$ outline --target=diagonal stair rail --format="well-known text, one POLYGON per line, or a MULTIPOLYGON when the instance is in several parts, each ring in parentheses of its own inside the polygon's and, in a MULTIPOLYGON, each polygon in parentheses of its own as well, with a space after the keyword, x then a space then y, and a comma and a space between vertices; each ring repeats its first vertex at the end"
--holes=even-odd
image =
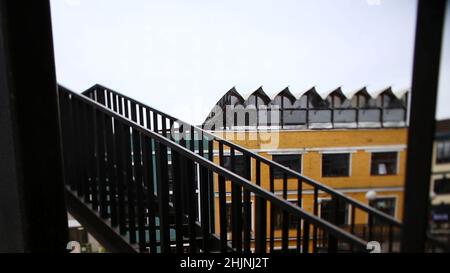
MULTIPOLYGON (((209 132, 180 120, 154 108, 139 102, 118 92, 97 84, 82 93, 113 111, 170 140, 174 140, 184 147, 192 151, 203 155, 204 148, 209 151, 205 156, 209 161, 218 163, 224 167, 224 153, 229 154, 230 163, 228 169, 259 186, 268 181, 270 193, 281 195, 285 200, 294 190, 297 198, 296 203, 301 209, 307 203, 303 195, 308 194, 312 196, 308 210, 318 218, 321 199, 331 199, 333 206, 331 216, 327 220, 363 240, 370 241, 377 241, 381 243, 383 251, 388 252, 400 251, 399 244, 401 224, 397 219, 356 200, 336 190, 249 150, 236 144, 219 137, 209 132), (243 155, 246 164, 245 173, 237 173, 235 165, 237 154, 243 155), (342 208, 348 210, 349 220, 345 223, 340 223, 338 215, 342 208), (273 175, 275 171, 282 173, 282 181, 276 181, 273 175), (173 139, 177 134, 187 136, 187 140, 183 139, 179 140, 173 139), (295 180, 296 188, 292 190, 292 180, 295 180), (218 151, 218 158, 214 156, 214 150, 218 151), (255 166, 253 175, 251 166, 255 166), (263 169, 269 170, 264 173, 263 169)), ((274 251, 280 238, 282 249, 288 249, 292 238, 291 234, 293 229, 299 233, 299 224, 295 227, 291 220, 283 213, 281 223, 281 235, 274 218, 276 207, 270 206, 269 240, 270 250, 274 251)), ((220 187, 219 183, 218 195, 219 202, 226 203, 226 190, 220 187)), ((316 241, 320 237, 318 229, 313 228, 312 233, 314 249, 318 245, 316 241)), ((238 211, 243 208, 233 198, 232 211, 238 211)), ((232 194, 239 195, 239 189, 231 187, 232 194)), ((242 220, 234 219, 236 223, 242 220)), ((244 194, 244 199, 249 197, 244 194)), ((210 193, 211 197, 215 193, 210 193)))
MULTIPOLYGON (((69 211, 80 218, 82 223, 99 235, 103 243, 110 246, 110 251, 120 251, 196 253, 221 252, 252 252, 263 253, 274 250, 269 245, 270 239, 267 233, 268 208, 277 207, 286 216, 296 220, 299 227, 294 246, 299 253, 324 251, 337 252, 337 242, 346 245, 353 251, 365 251, 366 241, 316 216, 206 158, 204 149, 198 154, 175 142, 133 121, 138 113, 129 108, 131 119, 112 111, 103 105, 60 86, 59 95, 65 173, 69 211), (230 197, 244 209, 227 212, 222 199, 218 205, 210 194, 215 182, 213 176, 219 177, 218 185, 222 188, 227 180, 235 190, 230 197), (239 222, 235 219, 251 219, 253 213, 250 209, 249 196, 255 197, 256 207, 254 212, 256 223, 253 233, 250 221, 239 222), (173 172, 172 184, 169 183, 169 155, 173 172), (233 228, 230 242, 228 228, 228 214, 233 228), (219 207, 219 215, 210 212, 219 207), (216 231, 214 223, 221 227, 216 231)), ((116 111, 124 113, 128 111, 121 105, 116 111)), ((283 234, 282 240, 286 242, 288 234, 283 234)), ((100 91, 96 99, 102 100, 100 91)))

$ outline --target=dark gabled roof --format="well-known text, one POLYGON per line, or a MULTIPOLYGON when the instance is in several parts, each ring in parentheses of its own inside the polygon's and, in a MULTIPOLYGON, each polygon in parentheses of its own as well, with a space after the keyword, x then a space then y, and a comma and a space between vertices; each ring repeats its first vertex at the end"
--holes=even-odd
POLYGON ((398 99, 404 98, 410 89, 403 89, 394 91, 392 87, 383 87, 385 88, 369 91, 367 86, 360 87, 353 92, 345 91, 346 89, 342 87, 335 88, 327 92, 320 92, 315 86, 302 92, 293 92, 288 86, 279 92, 267 94, 263 88, 261 87, 251 93, 243 94, 238 91, 234 87, 227 92, 221 98, 216 105, 221 106, 221 107, 228 103, 230 96, 235 96, 241 104, 247 103, 250 96, 256 95, 264 100, 265 104, 269 105, 276 97, 282 95, 288 97, 293 102, 300 99, 304 96, 308 95, 315 98, 319 102, 326 102, 328 97, 335 95, 350 100, 355 96, 362 95, 372 99, 376 99, 380 96, 384 95, 388 95, 398 99))
POLYGON ((450 119, 446 119, 444 120, 440 120, 436 121, 436 139, 441 140, 443 140, 450 139, 450 119))

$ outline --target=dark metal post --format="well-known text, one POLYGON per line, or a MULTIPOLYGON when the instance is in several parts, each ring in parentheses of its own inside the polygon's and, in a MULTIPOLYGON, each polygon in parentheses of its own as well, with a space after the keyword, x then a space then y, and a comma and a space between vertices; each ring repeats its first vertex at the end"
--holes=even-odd
POLYGON ((418 8, 416 39, 413 76, 411 110, 408 145, 407 172, 405 187, 404 217, 403 224, 401 248, 403 252, 424 252, 429 200, 429 187, 431 170, 432 150, 434 137, 436 98, 437 94, 444 15, 447 0, 420 0, 418 8))
POLYGON ((0 1, 0 8, 0 252, 64 252, 68 241, 67 218, 64 196, 63 169, 59 123, 57 84, 56 82, 49 1, 33 1, 25 4, 15 1, 0 1))

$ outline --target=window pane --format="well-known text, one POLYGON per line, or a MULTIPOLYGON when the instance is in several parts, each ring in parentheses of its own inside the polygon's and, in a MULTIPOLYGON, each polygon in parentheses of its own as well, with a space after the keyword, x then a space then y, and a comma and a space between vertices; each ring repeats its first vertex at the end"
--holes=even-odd
POLYGON ((403 121, 405 118, 405 110, 403 109, 385 109, 383 112, 383 121, 403 121))
POLYGON ((330 123, 331 121, 331 110, 310 110, 309 113, 309 122, 312 123, 330 123))
POLYGON ((270 112, 267 110, 258 110, 258 125, 261 126, 267 126, 271 124, 270 116, 270 112))
POLYGON ((301 125, 306 123, 306 111, 304 110, 283 110, 283 124, 286 125, 301 125))
MULTIPOLYGON (((378 210, 391 216, 395 216, 395 203, 396 199, 394 198, 377 198, 377 199, 370 201, 369 204, 372 207, 378 210)), ((376 216, 373 220, 373 225, 382 224, 382 222, 377 221, 377 217, 376 216)))
POLYGON ((358 121, 361 122, 380 122, 380 110, 376 109, 371 109, 369 110, 359 110, 358 121))
POLYGON ((434 185, 434 192, 437 194, 450 194, 450 179, 446 178, 442 178, 444 179, 439 179, 435 180, 434 185))
MULTIPOLYGON (((236 155, 235 158, 235 173, 239 175, 244 177, 246 173, 246 167, 245 160, 244 156, 240 155, 236 155)), ((224 167, 229 170, 231 171, 231 157, 229 156, 224 156, 224 167)))
POLYGON ((245 112, 245 125, 248 126, 257 126, 257 113, 258 113, 255 109, 251 109, 247 108, 245 112))
MULTIPOLYGON (((333 202, 330 200, 321 200, 320 208, 321 210, 321 218, 331 222, 334 223, 334 217, 333 212, 334 214, 334 209, 333 202)), ((338 212, 337 222, 336 224, 340 225, 344 225, 348 223, 348 206, 339 205, 338 212)))
POLYGON ((379 153, 372 153, 371 166, 371 175, 392 175, 397 173, 397 163, 398 153, 396 152, 381 152, 379 153))
MULTIPOLYGON (((301 173, 301 156, 302 155, 299 154, 295 155, 273 155, 272 160, 295 171, 301 173)), ((276 168, 274 168, 274 178, 278 179, 279 178, 283 178, 283 173, 280 169, 276 168)), ((293 177, 288 175, 287 178, 290 178, 293 177)))
POLYGON ((444 142, 439 142, 437 143, 436 160, 437 163, 450 163, 450 141, 446 141, 444 142))
MULTIPOLYGON (((273 208, 274 230, 275 229, 277 230, 282 229, 283 225, 283 211, 278 207, 274 205, 273 208)), ((299 218, 292 214, 293 213, 288 213, 288 228, 291 229, 296 229, 297 227, 298 219, 299 218)), ((295 201, 289 201, 293 204, 296 205, 299 204, 295 201)))
POLYGON ((356 110, 334 110, 334 122, 355 122, 356 120, 356 110))
POLYGON ((349 161, 350 155, 348 154, 323 154, 322 157, 322 176, 327 177, 345 176, 349 176, 349 161))

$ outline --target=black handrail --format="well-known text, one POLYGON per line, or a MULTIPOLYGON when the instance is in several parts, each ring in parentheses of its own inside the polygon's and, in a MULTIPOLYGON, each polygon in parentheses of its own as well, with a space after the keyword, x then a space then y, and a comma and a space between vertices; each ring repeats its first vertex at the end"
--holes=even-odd
MULTIPOLYGON (((208 199, 204 192, 204 183, 213 183, 206 178, 209 170, 221 178, 231 181, 233 186, 244 192, 244 208, 247 204, 245 198, 246 194, 253 193, 256 198, 257 205, 256 216, 260 218, 266 217, 265 210, 267 203, 282 210, 285 215, 291 215, 303 221, 303 231, 302 236, 303 252, 308 252, 310 247, 309 232, 310 225, 326 232, 330 238, 348 243, 355 251, 364 251, 366 245, 365 241, 285 200, 227 169, 158 134, 96 102, 86 97, 77 94, 63 87, 59 87, 60 96, 63 120, 73 124, 63 124, 63 141, 65 149, 69 154, 73 154, 72 161, 66 166, 70 169, 75 168, 71 165, 85 164, 80 169, 84 166, 92 167, 82 155, 94 156, 97 164, 97 173, 92 174, 81 182, 69 177, 68 182, 71 189, 76 190, 81 195, 89 189, 89 195, 84 194, 84 201, 94 203, 93 208, 100 210, 100 217, 111 218, 112 225, 123 225, 124 219, 116 219, 125 212, 114 215, 117 204, 110 204, 116 201, 124 205, 124 199, 128 198, 125 203, 137 202, 138 216, 138 231, 143 233, 146 228, 142 220, 142 213, 143 198, 142 194, 143 188, 129 185, 137 193, 137 200, 134 195, 122 196, 121 184, 114 184, 110 174, 118 169, 123 162, 115 158, 115 151, 110 149, 111 142, 118 141, 134 151, 125 153, 133 157, 133 163, 129 162, 128 167, 135 170, 124 170, 133 176, 128 178, 128 183, 140 181, 145 165, 151 166, 144 162, 150 158, 143 155, 153 146, 148 144, 147 139, 153 141, 156 157, 156 164, 163 164, 161 168, 157 167, 157 197, 159 204, 159 214, 161 241, 161 252, 170 252, 170 244, 168 214, 165 207, 169 202, 168 184, 162 182, 167 181, 167 162, 167 148, 171 149, 174 167, 183 169, 180 165, 184 166, 184 172, 189 173, 189 164, 198 164, 200 168, 200 199, 203 207, 211 206, 214 200, 209 199, 210 204, 204 203, 208 199), (78 136, 83 136, 86 141, 85 131, 90 131, 89 127, 95 131, 89 135, 99 138, 93 148, 93 153, 84 153, 82 142, 76 144, 78 136), (123 141, 122 133, 129 134, 132 144, 123 141), (93 113, 94 121, 81 120, 93 113), (76 150, 75 144, 80 146, 81 151, 76 150), (125 126, 124 131, 120 131, 121 126, 125 126), (86 186, 87 181, 92 185, 86 186), (103 153, 108 160, 103 158, 103 153), (106 139, 106 143, 100 141, 106 139)), ((204 244, 214 233, 210 227, 213 220, 208 218, 210 214, 208 210, 203 210, 199 213, 204 244)), ((265 252, 267 239, 265 235, 265 223, 261 220, 262 226, 257 225, 255 231, 255 252, 265 252)), ((189 216, 189 229, 198 223, 195 217, 196 211, 190 207, 187 212, 183 209, 184 214, 189 216)), ((185 198, 195 198, 195 189, 187 185, 180 185, 175 182, 174 190, 175 198, 183 193, 176 187, 181 186, 191 190, 191 195, 185 198)), ((195 229, 189 232, 191 249, 196 244, 195 229)), ((133 230, 128 229, 131 243, 135 243, 136 239, 133 230)), ((128 214, 128 221, 135 221, 136 215, 128 214)), ((72 169, 69 175, 79 175, 76 169, 72 169)), ((220 215, 221 226, 225 221, 225 215, 220 215)), ((244 241, 250 242, 250 236, 244 234, 244 241)), ((151 186, 143 177, 142 181, 147 184, 147 189, 151 186)), ((203 245, 202 251, 206 251, 210 248, 203 245)), ((222 245, 224 230, 220 233, 222 245)), ((179 210, 181 204, 175 201, 176 206, 179 210)), ((142 233, 138 237, 147 241, 142 233)), ((145 244, 142 244, 141 251, 145 251, 145 244)), ((338 250, 330 245, 329 250, 338 250)), ((233 234, 233 238, 239 238, 238 234, 233 234)), ((240 246, 233 246, 238 252, 240 246)), ((241 203, 243 199, 238 198, 237 202, 241 203)), ((246 243, 248 252, 250 244, 246 243)), ((131 159, 124 157, 125 162, 131 159)), ((227 251, 222 246, 221 251, 227 251)), ((190 200, 191 207, 194 200, 190 200)), ((191 172, 190 177, 195 177, 191 172)), ((232 214, 237 215, 235 210, 232 214)), ((129 194, 132 189, 128 189, 129 194)), ((313 252, 315 247, 313 243, 313 252)))

